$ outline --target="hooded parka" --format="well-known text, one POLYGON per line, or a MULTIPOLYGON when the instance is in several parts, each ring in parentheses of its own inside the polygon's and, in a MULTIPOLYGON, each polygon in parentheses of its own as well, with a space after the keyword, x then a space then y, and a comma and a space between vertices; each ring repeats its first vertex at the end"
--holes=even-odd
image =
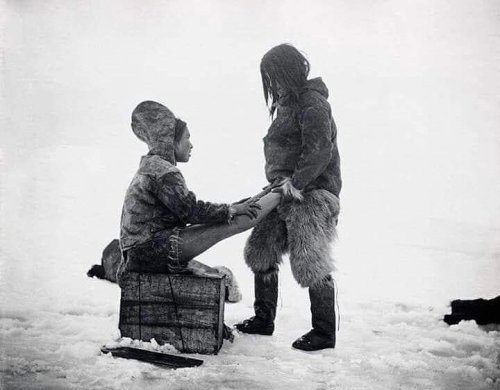
POLYGON ((259 223, 252 231, 245 248, 245 261, 255 274, 264 274, 276 268, 284 253, 289 252, 293 275, 301 286, 308 287, 321 283, 334 269, 329 246, 336 234, 336 226, 340 207, 338 198, 341 188, 340 160, 337 145, 337 131, 328 101, 328 90, 320 77, 307 81, 300 93, 298 100, 294 101, 287 96, 280 98, 277 109, 277 114, 263 140, 266 163, 265 167, 266 177, 270 183, 283 178, 290 178, 294 187, 302 191, 303 201, 292 200, 284 202, 259 223))
POLYGON ((139 104, 133 112, 131 127, 136 136, 148 145, 149 153, 141 158, 139 167, 126 192, 121 218, 120 245, 124 254, 118 275, 127 270, 144 270, 144 264, 133 264, 139 261, 141 256, 125 256, 128 251, 146 246, 158 241, 169 246, 168 250, 169 254, 168 258, 158 258, 155 266, 166 267, 169 260, 178 263, 181 249, 179 234, 182 228, 190 224, 213 223, 229 221, 229 204, 218 204, 197 200, 195 194, 188 190, 183 176, 176 166, 174 142, 176 119, 173 113, 166 107, 154 101, 146 101, 139 104))

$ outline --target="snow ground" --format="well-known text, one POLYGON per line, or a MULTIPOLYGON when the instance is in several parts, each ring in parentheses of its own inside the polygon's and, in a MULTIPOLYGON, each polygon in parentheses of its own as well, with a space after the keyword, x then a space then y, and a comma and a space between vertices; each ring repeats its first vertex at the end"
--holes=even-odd
MULTIPOLYGON (((344 210, 345 221, 340 227, 340 239, 336 249, 339 271, 336 276, 341 315, 337 349, 306 354, 292 349, 291 342, 310 328, 307 290, 300 289, 293 280, 286 258, 280 276, 281 290, 276 332, 272 337, 237 335, 233 344, 225 342, 219 356, 195 356, 206 361, 201 367, 173 371, 138 362, 111 358, 100 354, 99 347, 117 339, 119 292, 117 285, 84 276, 88 267, 99 260, 109 229, 98 209, 94 215, 79 199, 92 198, 94 190, 85 184, 92 176, 102 186, 107 178, 105 170, 82 169, 78 178, 72 174, 82 160, 93 152, 87 148, 64 147, 34 151, 29 158, 3 176, 8 188, 21 188, 31 178, 45 175, 41 181, 35 179, 33 199, 21 204, 12 201, 17 196, 13 191, 3 194, 11 207, 2 209, 4 218, 14 222, 11 230, 3 232, 6 247, 2 254, 2 275, 0 332, 2 349, 0 366, 2 389, 124 388, 220 389, 500 389, 500 334, 498 328, 481 329, 472 321, 449 327, 441 319, 451 298, 493 297, 498 291, 498 230, 473 226, 456 228, 454 223, 430 222, 418 246, 404 241, 404 235, 390 234, 391 244, 383 233, 371 236, 359 226, 348 225, 349 209, 344 210), (37 217, 32 219, 17 219, 28 211, 37 217), (54 170, 64 164, 64 171, 54 170)), ((241 303, 226 305, 225 323, 233 324, 252 315, 252 292, 251 275, 241 257, 245 234, 222 243, 199 258, 211 265, 222 264, 232 267, 245 296, 241 303)), ((123 189, 117 187, 101 197, 103 205, 123 189)), ((418 234, 418 226, 404 227, 412 241, 418 234)), ((115 211, 108 210, 105 220, 115 211)))
MULTIPOLYGON (((2 376, 3 388, 41 389, 92 388, 249 389, 500 389, 500 372, 499 363, 500 339, 498 330, 485 331, 472 322, 464 322, 450 328, 440 320, 446 307, 375 301, 351 302, 344 296, 338 344, 336 349, 313 353, 304 353, 293 350, 290 345, 293 339, 309 328, 306 292, 281 283, 284 291, 278 316, 276 333, 271 337, 247 335, 237 335, 233 344, 226 342, 218 356, 193 356, 205 360, 202 367, 170 370, 139 362, 111 358, 100 354, 99 346, 116 338, 118 314, 118 288, 110 283, 85 279, 80 283, 87 288, 84 294, 58 305, 34 310, 4 310, 0 321, 3 347, 2 376)), ((247 287, 245 302, 226 306, 226 322, 232 324, 251 314, 250 295, 247 287)))

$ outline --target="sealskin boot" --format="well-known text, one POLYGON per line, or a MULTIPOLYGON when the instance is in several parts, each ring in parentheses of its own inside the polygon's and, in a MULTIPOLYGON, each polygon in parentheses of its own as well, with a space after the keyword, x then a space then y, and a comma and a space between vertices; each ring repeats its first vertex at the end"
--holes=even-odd
POLYGON ((309 293, 311 305, 312 323, 313 329, 295 341, 292 345, 294 348, 306 351, 314 351, 329 348, 334 348, 336 343, 336 330, 335 307, 335 290, 334 283, 330 275, 319 283, 309 288, 309 293))
POLYGON ((278 295, 278 269, 273 269, 264 273, 256 273, 254 277, 255 299, 254 304, 255 316, 236 324, 236 328, 243 333, 266 335, 272 335, 274 331, 274 320, 276 315, 276 311, 278 295))

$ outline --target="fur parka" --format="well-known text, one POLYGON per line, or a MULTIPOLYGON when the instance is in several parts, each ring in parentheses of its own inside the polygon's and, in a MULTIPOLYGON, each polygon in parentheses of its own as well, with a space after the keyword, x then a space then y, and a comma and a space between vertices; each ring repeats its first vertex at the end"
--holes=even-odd
POLYGON ((308 287, 321 283, 334 269, 333 259, 330 253, 330 245, 336 236, 336 228, 340 207, 338 198, 341 188, 340 158, 337 146, 337 131, 328 101, 328 90, 320 77, 307 81, 297 102, 291 103, 286 97, 278 102, 277 116, 272 123, 264 140, 264 149, 266 161, 266 177, 270 183, 288 177, 294 188, 301 191, 299 198, 284 202, 259 223, 253 230, 246 244, 244 253, 246 263, 254 273, 267 273, 281 263, 283 254, 289 253, 291 266, 294 277, 301 286, 308 287))
POLYGON ((265 170, 268 181, 272 182, 279 178, 290 177, 293 186, 299 190, 326 189, 338 197, 342 186, 340 167, 340 159, 337 144, 337 130, 328 101, 329 91, 321 78, 315 78, 307 81, 302 90, 297 102, 292 102, 285 97, 278 102, 277 114, 264 138, 265 170))
POLYGON ((139 104, 132 114, 132 128, 137 137, 148 145, 149 153, 141 158, 139 168, 127 190, 122 211, 120 242, 122 250, 126 250, 136 245, 142 244, 152 240, 158 233, 165 239, 165 233, 175 228, 182 228, 189 224, 226 222, 230 217, 228 204, 219 204, 197 200, 195 194, 188 189, 183 176, 175 164, 174 142, 176 118, 168 108, 156 102, 147 101, 139 104))

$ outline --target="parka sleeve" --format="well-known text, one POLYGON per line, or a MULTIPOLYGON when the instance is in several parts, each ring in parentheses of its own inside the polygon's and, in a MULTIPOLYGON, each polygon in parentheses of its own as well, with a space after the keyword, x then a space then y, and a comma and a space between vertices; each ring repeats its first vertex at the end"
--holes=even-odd
POLYGON ((300 119, 302 151, 296 165, 295 170, 292 176, 292 183, 295 188, 301 190, 320 175, 325 170, 329 163, 332 155, 333 148, 331 118, 328 110, 323 107, 310 106, 304 110, 300 119))
POLYGON ((185 181, 181 174, 177 173, 168 173, 159 178, 156 182, 156 195, 165 206, 184 223, 189 224, 227 222, 230 218, 229 204, 219 204, 197 200, 195 194, 187 188, 185 181))

